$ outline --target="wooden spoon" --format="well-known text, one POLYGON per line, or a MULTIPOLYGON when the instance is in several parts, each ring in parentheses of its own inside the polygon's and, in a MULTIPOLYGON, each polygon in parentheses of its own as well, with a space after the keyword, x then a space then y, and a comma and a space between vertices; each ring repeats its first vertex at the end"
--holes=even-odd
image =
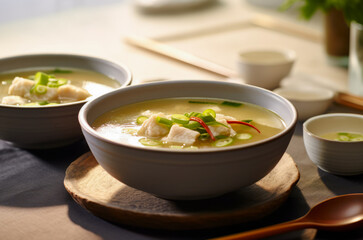
POLYGON ((258 239, 282 233, 295 230, 307 228, 313 228, 325 230, 346 230, 363 226, 363 193, 358 193, 356 194, 350 194, 338 196, 328 199, 316 205, 304 216, 295 220, 279 224, 245 232, 226 236, 217 238, 213 240, 251 239, 258 239))

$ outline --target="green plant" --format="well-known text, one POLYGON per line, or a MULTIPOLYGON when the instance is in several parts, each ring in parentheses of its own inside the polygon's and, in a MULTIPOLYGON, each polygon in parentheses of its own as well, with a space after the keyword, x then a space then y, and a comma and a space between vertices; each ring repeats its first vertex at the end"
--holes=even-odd
POLYGON ((301 15, 305 19, 310 19, 314 15, 316 11, 321 10, 325 13, 331 9, 336 9, 342 11, 347 22, 355 21, 356 22, 363 25, 363 0, 286 0, 279 9, 286 10, 294 5, 298 5, 301 15))

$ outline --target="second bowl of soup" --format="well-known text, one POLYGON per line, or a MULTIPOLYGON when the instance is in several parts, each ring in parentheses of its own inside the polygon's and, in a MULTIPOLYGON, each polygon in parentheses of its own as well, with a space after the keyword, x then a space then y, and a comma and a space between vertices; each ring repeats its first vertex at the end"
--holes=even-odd
POLYGON ((81 131, 77 119, 78 111, 88 100, 127 85, 131 83, 131 74, 127 68, 102 59, 84 56, 61 54, 38 54, 18 56, 0 59, 0 79, 1 83, 0 90, 0 138, 13 143, 20 147, 29 148, 49 148, 68 144, 82 137, 81 131))
POLYGON ((80 111, 79 120, 86 139, 95 158, 106 171, 117 179, 134 188, 168 199, 200 199, 218 196, 238 189, 256 182, 271 171, 283 155, 291 138, 296 122, 296 111, 289 101, 267 90, 251 86, 213 81, 194 81, 188 80, 151 83, 120 89, 90 101, 80 111))

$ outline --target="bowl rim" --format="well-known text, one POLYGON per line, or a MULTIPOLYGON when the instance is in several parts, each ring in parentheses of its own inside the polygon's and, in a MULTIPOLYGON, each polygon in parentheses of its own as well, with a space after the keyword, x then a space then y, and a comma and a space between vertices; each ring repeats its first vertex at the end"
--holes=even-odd
POLYGON ((287 48, 279 47, 273 47, 267 48, 259 48, 242 50, 238 52, 237 59, 237 63, 240 64, 252 66, 261 66, 259 67, 268 66, 279 66, 288 65, 294 63, 297 59, 297 55, 295 51, 291 49, 287 48), (269 52, 278 53, 282 54, 285 58, 284 60, 273 62, 265 63, 267 62, 262 62, 250 61, 246 59, 244 59, 242 55, 246 54, 255 53, 261 53, 264 52, 269 52))
POLYGON ((243 86, 249 88, 255 88, 261 91, 267 92, 284 101, 284 103, 288 105, 293 114, 291 124, 284 129, 283 131, 268 138, 255 142, 242 145, 233 146, 229 146, 222 148, 210 148, 194 150, 190 149, 181 149, 159 148, 136 146, 119 142, 106 138, 102 136, 95 130, 90 125, 87 120, 87 115, 89 112, 89 108, 93 105, 103 101, 109 97, 118 94, 120 94, 124 91, 131 91, 135 88, 141 88, 145 86, 152 86, 157 85, 185 83, 191 82, 190 80, 171 80, 163 82, 154 82, 137 85, 133 85, 125 88, 120 88, 115 91, 110 92, 98 97, 93 99, 85 104, 80 110, 78 115, 78 119, 82 130, 86 132, 95 138, 101 141, 114 145, 130 149, 136 149, 140 151, 151 152, 177 153, 190 154, 202 154, 214 152, 220 152, 238 150, 250 147, 255 147, 263 144, 267 142, 271 142, 290 133, 290 131, 293 131, 296 125, 297 121, 297 112, 294 106, 286 99, 273 92, 263 88, 258 87, 245 84, 240 84, 227 82, 208 80, 193 80, 192 82, 197 83, 201 83, 206 84, 210 83, 219 84, 225 84, 233 86, 243 86))
POLYGON ((363 116, 362 114, 350 113, 326 113, 328 114, 323 114, 312 117, 306 120, 303 124, 303 132, 316 139, 318 139, 322 141, 331 142, 338 144, 351 144, 349 145, 355 144, 359 144, 363 143, 363 141, 351 141, 353 142, 345 141, 339 141, 323 138, 310 131, 309 132, 308 125, 311 124, 311 123, 320 119, 327 119, 333 117, 346 117, 362 119, 363 121, 363 116))
MULTIPOLYGON (((80 54, 64 53, 33 53, 29 54, 22 54, 5 57, 0 58, 0 62, 5 61, 14 60, 24 58, 45 57, 43 58, 52 57, 66 57, 73 58, 86 59, 100 63, 100 62, 113 67, 118 68, 122 68, 126 74, 126 79, 125 83, 111 91, 114 91, 125 86, 131 85, 133 77, 132 73, 127 65, 117 63, 103 58, 80 54)), ((91 95, 89 98, 80 101, 58 104, 60 105, 55 105, 33 106, 22 106, 12 105, 0 104, 0 108, 19 109, 24 109, 57 108, 66 106, 81 105, 93 99, 91 95)), ((15 70, 15 69, 9 70, 9 72, 15 70)))

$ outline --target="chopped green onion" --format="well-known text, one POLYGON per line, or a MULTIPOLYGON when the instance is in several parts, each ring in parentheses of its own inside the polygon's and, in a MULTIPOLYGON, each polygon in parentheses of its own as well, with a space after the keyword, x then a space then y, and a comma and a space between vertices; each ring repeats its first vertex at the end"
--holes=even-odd
POLYGON ((228 101, 224 101, 220 104, 223 105, 235 107, 238 107, 242 105, 242 103, 232 102, 228 101))
POLYGON ((157 123, 163 124, 168 126, 169 127, 173 125, 173 121, 170 120, 166 118, 161 117, 157 117, 156 119, 157 123))
POLYGON ((189 103, 198 104, 212 104, 216 105, 219 103, 214 102, 210 102, 200 101, 196 101, 190 100, 192 101, 188 101, 189 103))
POLYGON ((42 85, 35 85, 35 86, 34 90, 36 94, 45 94, 47 91, 47 87, 42 85))
POLYGON ((214 118, 216 118, 216 112, 212 109, 207 109, 205 110, 204 110, 202 114, 206 116, 210 115, 214 118))
POLYGON ((338 134, 338 138, 335 140, 342 141, 363 141, 363 136, 362 134, 352 133, 339 132, 338 134))
POLYGON ((242 120, 242 122, 250 123, 254 120, 242 120))
POLYGON ((35 75, 34 79, 35 81, 35 85, 42 85, 46 86, 49 80, 49 76, 46 74, 42 72, 37 72, 35 75))
POLYGON ((219 139, 213 142, 212 145, 212 146, 217 147, 224 147, 232 144, 233 142, 233 138, 229 137, 226 138, 220 139, 219 139))
POLYGON ((363 141, 363 136, 357 136, 359 137, 355 137, 351 138, 351 141, 363 141))
POLYGON ((58 80, 58 84, 60 85, 64 85, 68 83, 68 80, 63 78, 59 78, 58 80))
POLYGON ((340 132, 339 131, 338 135, 342 136, 340 135, 346 136, 350 135, 348 134, 350 133, 340 132))
POLYGON ((210 137, 214 142, 215 140, 215 138, 213 134, 209 128, 201 118, 195 117, 191 117, 190 119, 191 121, 195 121, 201 124, 202 127, 207 131, 210 136, 210 137))
POLYGON ((195 130, 196 129, 202 126, 197 122, 195 121, 191 121, 187 124, 183 125, 185 127, 189 129, 195 130))
POLYGON ((186 116, 181 114, 173 114, 171 117, 172 121, 179 124, 188 124, 189 122, 189 117, 186 116))
POLYGON ((203 133, 207 133, 207 130, 201 126, 202 127, 199 127, 196 129, 195 130, 202 134, 203 133))
POLYGON ((338 139, 336 140, 343 141, 350 141, 350 137, 348 133, 346 133, 340 132, 342 133, 338 133, 338 139))
POLYGON ((149 118, 145 116, 140 116, 136 119, 136 123, 139 125, 142 125, 144 121, 145 121, 149 118))
POLYGON ((200 134, 199 139, 203 141, 207 140, 211 137, 210 136, 207 132, 200 134))
POLYGON ((154 139, 143 138, 139 139, 139 141, 142 145, 147 146, 157 146, 162 144, 161 141, 156 140, 154 139))
POLYGON ((206 123, 213 122, 215 122, 215 118, 213 116, 209 115, 205 116, 201 116, 200 118, 206 123))
POLYGON ((230 127, 220 122, 216 121, 212 122, 207 122, 206 124, 210 126, 219 125, 223 126, 227 128, 228 128, 230 127))
POLYGON ((200 117, 203 115, 201 113, 195 112, 192 112, 184 114, 185 116, 189 118, 192 117, 200 117))
POLYGON ((236 138, 240 140, 247 140, 252 138, 252 134, 248 133, 240 133, 236 135, 236 138))
POLYGON ((50 103, 47 101, 41 101, 37 103, 40 105, 47 105, 50 103))
POLYGON ((49 79, 49 81, 47 85, 48 87, 57 88, 68 83, 68 80, 66 79, 56 79, 53 78, 49 79))
POLYGON ((70 70, 68 70, 56 68, 54 70, 47 72, 50 73, 72 73, 72 71, 70 70))
POLYGON ((223 139, 229 137, 225 135, 219 135, 214 137, 217 139, 223 139))

